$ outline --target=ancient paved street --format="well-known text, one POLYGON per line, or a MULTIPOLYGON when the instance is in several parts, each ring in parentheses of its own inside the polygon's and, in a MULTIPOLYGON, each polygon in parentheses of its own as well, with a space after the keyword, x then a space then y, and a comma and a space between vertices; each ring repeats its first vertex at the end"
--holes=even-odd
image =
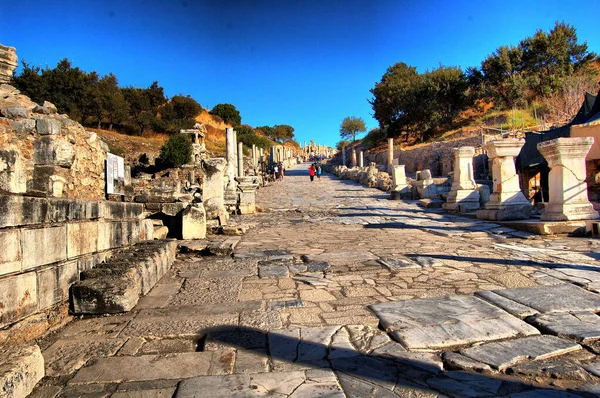
POLYGON ((284 181, 259 189, 257 203, 264 212, 251 216, 234 216, 230 224, 249 227, 245 235, 209 235, 211 241, 225 241, 222 247, 234 247, 232 256, 210 256, 198 251, 207 244, 189 244, 188 252, 180 254, 171 272, 128 314, 75 320, 40 343, 46 363, 46 376, 32 396, 155 397, 428 397, 445 396, 468 397, 600 396, 600 266, 600 240, 588 238, 541 238, 500 225, 419 208, 415 202, 390 201, 387 194, 327 175, 311 184, 305 164, 288 171, 284 181))

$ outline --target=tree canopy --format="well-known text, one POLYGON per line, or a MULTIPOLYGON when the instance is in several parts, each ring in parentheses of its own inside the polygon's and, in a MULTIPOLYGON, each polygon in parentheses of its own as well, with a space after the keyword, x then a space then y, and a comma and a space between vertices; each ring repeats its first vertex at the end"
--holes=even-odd
POLYGON ((234 105, 226 103, 218 104, 211 109, 210 113, 220 117, 225 123, 230 124, 235 127, 240 126, 241 124, 241 116, 239 112, 234 105))
POLYGON ((356 140, 356 135, 366 131, 366 126, 364 121, 361 117, 349 116, 344 118, 340 126, 340 134, 341 138, 352 138, 353 142, 356 140))

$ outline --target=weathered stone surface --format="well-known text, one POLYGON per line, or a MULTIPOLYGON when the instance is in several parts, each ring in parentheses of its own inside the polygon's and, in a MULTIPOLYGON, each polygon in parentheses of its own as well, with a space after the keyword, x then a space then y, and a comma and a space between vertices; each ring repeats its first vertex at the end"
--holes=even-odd
POLYGON ((37 311, 37 284, 35 272, 29 272, 0 279, 0 327, 5 326, 37 311))
POLYGON ((387 258, 383 259, 379 259, 378 261, 385 266, 391 271, 400 270, 410 268, 420 268, 420 266, 414 262, 408 259, 402 258, 387 258))
POLYGON ((41 118, 36 121, 36 127, 38 134, 43 135, 56 135, 60 134, 61 126, 61 121, 51 118, 41 118))
POLYGON ((184 210, 182 216, 182 239, 186 240, 191 239, 204 239, 206 236, 206 215, 203 204, 194 204, 184 210))
POLYGON ((167 235, 168 235, 169 229, 165 226, 161 226, 159 227, 155 227, 153 230, 153 239, 157 239, 158 240, 162 239, 166 239, 167 235))
POLYGON ((102 336, 97 336, 93 339, 79 338, 62 339, 55 342, 49 347, 42 352, 45 360, 46 375, 52 377, 72 374, 83 366, 92 358, 96 356, 100 356, 104 357, 113 355, 125 344, 125 339, 121 338, 109 338, 102 336))
POLYGON ((497 294, 534 309, 542 313, 553 312, 584 311, 600 311, 600 295, 594 294, 572 284, 567 283, 553 286, 541 286, 501 290, 493 291, 497 294))
POLYGON ((36 345, 20 345, 4 348, 0 350, 0 396, 5 397, 24 398, 30 394, 36 385, 44 376, 44 359, 38 346, 36 345))
POLYGON ((65 260, 67 259, 67 246, 65 243, 67 240, 67 230, 66 226, 60 226, 58 227, 50 227, 35 229, 23 229, 21 232, 21 246, 25 248, 43 248, 43 250, 24 250, 22 264, 24 270, 34 268, 43 265, 65 260))
POLYGON ((289 271, 287 266, 282 264, 283 265, 265 265, 259 266, 259 278, 287 278, 289 275, 289 271))
POLYGON ((67 256, 69 259, 98 251, 98 222, 85 222, 83 223, 71 223, 67 224, 67 256))
POLYGON ((514 301, 510 300, 491 291, 481 291, 474 294, 479 297, 480 297, 497 306, 501 308, 509 313, 522 319, 528 316, 534 315, 538 313, 538 311, 514 301))
POLYGON ((582 346, 554 336, 546 336, 531 336, 507 341, 486 343, 481 345, 461 350, 462 354, 475 360, 486 363, 498 370, 504 370, 510 366, 525 360, 540 360, 574 351, 580 350, 582 346))
POLYGON ((56 304, 67 300, 69 296, 69 287, 79 279, 79 273, 77 261, 70 261, 54 267, 44 269, 37 271, 38 305, 38 309, 40 310, 49 308, 56 304))
POLYGON ((596 339, 600 338, 600 316, 590 312, 575 312, 571 313, 550 313, 538 315, 527 321, 539 328, 550 333, 563 337, 573 339, 577 341, 582 341, 590 339, 596 339))
POLYGON ((81 369, 68 384, 111 383, 167 379, 183 379, 210 374, 216 375, 230 373, 233 367, 234 351, 230 350, 221 350, 223 351, 205 352, 179 353, 166 356, 148 355, 137 357, 117 356, 96 359, 81 369))
POLYGON ((211 243, 208 248, 209 252, 216 255, 228 256, 232 255, 236 247, 240 240, 240 237, 231 237, 224 241, 211 243))
POLYGON ((22 155, 16 150, 0 150, 0 189, 10 193, 22 193, 26 192, 27 186, 26 187, 27 182, 22 159, 21 160, 22 155))
POLYGON ((21 271, 21 243, 20 230, 2 230, 0 233, 0 246, 2 249, 0 252, 0 275, 21 271))
POLYGON ((491 372, 491 367, 484 363, 477 361, 465 356, 458 353, 450 352, 445 352, 444 355, 444 361, 446 368, 451 369, 469 370, 479 372, 491 372))
POLYGON ((374 260, 378 258, 371 253, 367 251, 344 251, 342 252, 329 252, 321 254, 315 255, 307 255, 303 256, 303 260, 308 263, 315 262, 327 262, 332 263, 346 261, 354 261, 358 262, 361 261, 374 260))
POLYGON ((369 306, 380 319, 380 324, 405 346, 410 350, 417 349, 436 349, 485 341, 496 340, 511 337, 539 334, 536 329, 500 309, 472 296, 448 296, 450 297, 431 298, 382 303, 369 306))

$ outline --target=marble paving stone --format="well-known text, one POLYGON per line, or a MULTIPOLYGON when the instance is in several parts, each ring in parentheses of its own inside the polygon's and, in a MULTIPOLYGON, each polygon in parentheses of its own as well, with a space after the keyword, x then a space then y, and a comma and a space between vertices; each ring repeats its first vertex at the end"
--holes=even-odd
POLYGON ((473 386, 480 389, 487 391, 493 394, 498 394, 500 389, 502 385, 502 380, 499 380, 493 377, 459 371, 451 371, 444 374, 451 378, 473 386))
POLYGON ((482 373, 485 372, 491 372, 492 370, 490 366, 482 362, 476 361, 461 354, 452 352, 445 352, 444 355, 444 362, 447 368, 451 369, 470 370, 482 373))
POLYGON ((441 260, 433 257, 421 256, 411 256, 411 260, 423 267, 434 267, 443 266, 444 262, 441 260))
POLYGON ((393 343, 374 350, 370 355, 384 358, 388 358, 400 363, 404 363, 408 365, 422 369, 433 374, 438 374, 444 370, 443 364, 440 357, 439 353, 425 352, 407 352, 399 343, 393 343))
POLYGON ((98 356, 110 356, 115 354, 125 343, 127 339, 121 338, 109 338, 98 336, 93 339, 80 338, 62 339, 55 342, 42 353, 44 357, 44 361, 46 365, 46 376, 58 376, 71 374, 86 364, 92 358, 98 356))
POLYGON ((511 398, 581 398, 581 395, 569 393, 564 391, 557 390, 543 389, 537 389, 513 394, 510 395, 511 398))
POLYGON ((509 313, 522 319, 528 316, 534 315, 538 313, 537 311, 529 307, 523 305, 499 295, 491 291, 480 291, 475 293, 475 295, 482 298, 491 303, 501 308, 509 313))
POLYGON ((428 380, 427 379, 427 384, 433 388, 451 396, 466 398, 471 398, 490 397, 490 392, 467 383, 450 378, 433 378, 428 380))
POLYGON ((267 336, 269 349, 269 355, 275 360, 292 362, 297 359, 297 351, 300 340, 300 328, 296 329, 286 329, 269 332, 267 336))
POLYGON ((330 268, 330 264, 328 262, 322 261, 320 262, 310 262, 306 264, 308 273, 309 272, 313 272, 324 271, 330 268))
POLYGON ((303 260, 308 263, 313 262, 333 262, 337 263, 346 262, 357 262, 371 260, 376 260, 378 257, 367 251, 339 251, 335 252, 327 252, 322 254, 314 255, 304 255, 303 260))
POLYGON ((154 389, 143 390, 133 391, 117 391, 111 395, 111 398, 168 398, 172 397, 176 390, 176 387, 168 387, 170 388, 154 389))
MULTIPOLYGON (((374 383, 368 382, 359 378, 350 376, 338 371, 337 375, 341 386, 345 394, 346 398, 363 398, 367 397, 380 398, 398 398, 398 395, 374 383)), ((407 394, 404 396, 412 396, 407 394)))
POLYGON ((568 341, 554 336, 545 335, 541 336, 533 336, 504 341, 487 343, 477 346, 464 349, 459 352, 464 355, 475 360, 485 363, 498 370, 502 371, 514 364, 527 360, 539 360, 561 355, 582 349, 580 345, 568 341))
POLYGON ((324 278, 320 278, 309 276, 294 276, 293 279, 299 281, 300 281, 312 286, 324 286, 324 287, 328 286, 328 284, 325 280, 324 278))
POLYGON ((344 328, 348 331, 352 345, 359 350, 362 354, 369 354, 374 350, 387 344, 393 342, 387 334, 374 327, 363 325, 348 325, 344 328))
POLYGON ((538 315, 527 320, 539 328, 552 334, 581 341, 600 338, 600 316, 590 312, 575 312, 571 313, 551 313, 538 315))
POLYGON ((600 361, 598 360, 597 360, 593 362, 582 366, 587 370, 587 371, 594 375, 598 377, 600 377, 600 361))
POLYGON ((166 356, 148 355, 136 357, 119 356, 104 358, 98 358, 79 370, 69 384, 114 383, 129 381, 138 381, 168 379, 182 379, 211 374, 224 374, 232 372, 235 352, 231 350, 220 350, 222 351, 183 353, 173 354, 166 356))
POLYGON ((273 310, 277 310, 286 308, 303 307, 304 305, 303 301, 300 299, 295 299, 295 300, 273 301, 269 302, 268 307, 269 309, 273 310))
POLYGON ((600 311, 600 295, 589 292, 577 286, 567 283, 564 284, 551 286, 541 286, 512 289, 498 290, 493 292, 497 294, 532 308, 542 313, 553 312, 588 311, 600 311))
POLYGON ((258 270, 258 274, 260 278, 287 278, 289 275, 289 271, 286 265, 281 264, 279 265, 265 265, 259 266, 258 270))
POLYGON ((379 359, 370 357, 360 356, 361 357, 342 358, 330 360, 333 368, 336 372, 342 372, 348 375, 359 378, 363 380, 369 381, 391 391, 393 390, 398 379, 398 370, 393 361, 379 359))
POLYGON ((309 328, 304 328, 300 329, 300 343, 298 346, 298 352, 297 361, 311 361, 325 359, 328 353, 328 348, 331 342, 333 336, 340 327, 334 326, 329 327, 309 328))
POLYGON ((476 297, 470 296, 447 296, 439 297, 380 303, 369 307, 379 318, 381 326, 409 350, 436 349, 485 341, 498 340, 513 337, 539 334, 538 330, 498 308, 476 297))
POLYGON ((328 359, 343 358, 349 357, 353 357, 361 355, 359 351, 351 344, 350 340, 350 336, 346 328, 339 328, 333 336, 329 348, 328 359))
POLYGON ((402 258, 386 258, 378 260, 381 264, 388 268, 390 271, 394 271, 412 268, 421 268, 420 265, 408 259, 402 258))
POLYGON ((253 350, 238 349, 236 353, 236 358, 234 366, 234 374, 243 373, 264 373, 269 371, 269 359, 266 349, 251 349, 253 350))

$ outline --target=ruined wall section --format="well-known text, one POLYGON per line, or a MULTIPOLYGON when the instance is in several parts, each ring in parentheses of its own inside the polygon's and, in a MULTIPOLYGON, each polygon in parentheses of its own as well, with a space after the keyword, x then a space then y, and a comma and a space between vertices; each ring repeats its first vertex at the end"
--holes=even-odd
POLYGON ((16 54, 16 50, 14 47, 10 47, 0 44, 0 84, 5 83, 10 83, 14 71, 18 65, 18 59, 16 54))
POLYGON ((64 115, 58 114, 55 106, 48 102, 38 105, 10 85, 0 83, 0 192, 45 197, 57 197, 95 200, 104 199, 105 184, 104 169, 108 146, 98 138, 96 134, 87 132, 82 126, 64 115))

